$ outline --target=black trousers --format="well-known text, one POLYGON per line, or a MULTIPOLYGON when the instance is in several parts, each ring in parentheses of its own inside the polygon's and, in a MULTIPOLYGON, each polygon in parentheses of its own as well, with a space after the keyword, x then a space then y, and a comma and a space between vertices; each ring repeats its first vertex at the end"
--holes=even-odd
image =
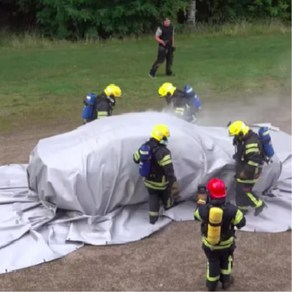
POLYGON ((232 271, 233 261, 233 254, 235 247, 235 243, 229 248, 218 250, 212 250, 203 244, 202 247, 208 260, 207 264, 206 285, 209 291, 215 291, 218 283, 220 280, 222 283, 226 283, 230 281, 230 276, 232 271))
POLYGON ((147 187, 148 192, 149 196, 149 220, 151 224, 155 224, 155 223, 158 219, 159 215, 159 211, 161 203, 163 204, 165 211, 173 206, 173 197, 172 199, 170 188, 166 188, 165 190, 160 190, 152 189, 147 187))
POLYGON ((171 47, 170 48, 166 48, 161 46, 158 46, 158 52, 156 61, 154 62, 150 71, 151 76, 152 75, 155 75, 160 65, 166 60, 166 73, 167 75, 171 75, 172 73, 171 69, 173 61, 173 51, 171 47))
POLYGON ((250 183, 240 182, 236 181, 236 191, 235 200, 236 204, 242 211, 246 211, 249 206, 254 208, 258 208, 262 205, 262 201, 257 195, 252 192, 253 186, 254 188, 255 183, 250 183))

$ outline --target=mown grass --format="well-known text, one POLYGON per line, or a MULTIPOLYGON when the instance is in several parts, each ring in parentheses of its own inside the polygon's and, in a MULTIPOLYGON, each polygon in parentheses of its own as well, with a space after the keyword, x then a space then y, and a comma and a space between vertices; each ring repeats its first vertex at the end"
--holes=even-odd
POLYGON ((151 79, 147 76, 150 67, 156 56, 156 45, 152 37, 146 36, 139 39, 115 40, 104 42, 86 41, 78 43, 72 43, 65 41, 51 41, 29 35, 18 37, 3 38, 0 42, 0 132, 9 132, 15 127, 23 127, 31 123, 45 123, 51 120, 63 121, 69 120, 78 124, 81 120, 82 99, 88 91, 101 92, 108 83, 116 83, 123 89, 123 97, 118 102, 115 112, 140 111, 152 108, 162 108, 164 101, 157 96, 157 88, 164 82, 169 81, 180 87, 187 83, 192 84, 203 99, 234 98, 242 98, 265 91, 290 92, 291 44, 290 29, 282 26, 277 29, 263 26, 253 30, 249 26, 241 29, 235 26, 226 26, 219 29, 211 29, 204 31, 198 27, 196 32, 187 32, 177 35, 174 67, 175 77, 167 78, 164 74, 164 68, 160 69, 157 79, 151 79))

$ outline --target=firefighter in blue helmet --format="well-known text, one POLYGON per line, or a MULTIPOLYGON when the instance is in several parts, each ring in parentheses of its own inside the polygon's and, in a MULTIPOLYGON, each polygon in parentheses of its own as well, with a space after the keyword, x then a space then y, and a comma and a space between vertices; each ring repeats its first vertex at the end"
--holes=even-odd
POLYGON ((235 248, 235 226, 239 229, 245 226, 246 221, 243 213, 235 205, 226 202, 226 188, 224 182, 217 178, 212 178, 207 184, 205 188, 205 193, 198 188, 199 193, 196 199, 197 207, 194 213, 194 219, 201 222, 202 244, 202 248, 208 260, 206 278, 206 285, 209 291, 215 291, 220 281, 224 290, 228 289, 233 282, 233 277, 231 276, 233 264, 233 256, 235 248))
POLYGON ((234 158, 236 162, 236 172, 235 176, 236 184, 236 204, 245 214, 248 210, 248 207, 255 208, 254 215, 257 216, 263 211, 265 204, 252 190, 261 173, 264 160, 264 155, 261 143, 257 134, 250 129, 243 121, 238 120, 230 124, 228 129, 229 131, 229 135, 234 137, 233 140, 233 144, 235 147, 235 151, 234 158))
POLYGON ((135 163, 139 164, 140 174, 143 178, 145 187, 146 187, 149 195, 149 220, 151 224, 155 224, 159 217, 160 201, 162 201, 165 210, 169 209, 174 206, 179 197, 178 194, 179 193, 177 180, 175 175, 172 160, 171 153, 167 146, 168 139, 170 135, 168 127, 162 124, 159 124, 154 126, 149 140, 147 141, 134 153, 133 158, 135 163))
POLYGON ((202 108, 201 100, 194 90, 192 86, 188 85, 185 85, 183 89, 184 95, 187 97, 188 101, 189 109, 188 116, 188 120, 192 122, 196 122, 198 113, 202 108))
POLYGON ((86 123, 90 122, 96 119, 100 119, 104 117, 107 117, 112 115, 113 107, 115 106, 116 102, 116 98, 121 97, 122 93, 120 87, 114 84, 109 84, 100 95, 96 95, 92 93, 88 94, 84 102, 85 106, 84 106, 82 114, 83 122, 86 123))

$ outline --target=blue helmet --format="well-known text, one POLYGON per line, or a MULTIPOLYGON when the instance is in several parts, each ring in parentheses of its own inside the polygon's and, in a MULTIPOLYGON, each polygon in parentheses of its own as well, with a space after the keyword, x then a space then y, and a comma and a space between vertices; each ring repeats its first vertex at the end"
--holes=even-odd
POLYGON ((193 86, 187 85, 185 85, 183 89, 183 91, 187 98, 188 97, 194 97, 195 95, 195 93, 192 87, 193 86))

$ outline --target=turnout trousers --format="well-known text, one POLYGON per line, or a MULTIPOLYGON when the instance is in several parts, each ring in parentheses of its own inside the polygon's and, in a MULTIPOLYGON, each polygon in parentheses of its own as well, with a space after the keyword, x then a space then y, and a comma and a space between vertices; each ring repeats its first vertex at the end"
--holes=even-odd
POLYGON ((249 206, 254 208, 256 209, 262 207, 263 203, 263 201, 256 195, 252 192, 253 186, 254 188, 255 183, 251 183, 248 181, 236 179, 236 192, 235 201, 238 208, 244 212, 246 212, 249 206))
POLYGON ((163 189, 165 190, 160 190, 154 189, 147 187, 147 189, 149 196, 149 220, 151 224, 155 224, 155 223, 158 219, 159 215, 159 211, 161 203, 161 201, 165 210, 170 209, 173 205, 173 199, 169 188, 163 189))
POLYGON ((235 247, 235 242, 231 247, 223 249, 212 250, 208 247, 203 244, 203 249, 207 258, 207 266, 206 281, 206 285, 209 291, 215 291, 219 280, 223 284, 229 282, 233 264, 233 254, 235 247))

